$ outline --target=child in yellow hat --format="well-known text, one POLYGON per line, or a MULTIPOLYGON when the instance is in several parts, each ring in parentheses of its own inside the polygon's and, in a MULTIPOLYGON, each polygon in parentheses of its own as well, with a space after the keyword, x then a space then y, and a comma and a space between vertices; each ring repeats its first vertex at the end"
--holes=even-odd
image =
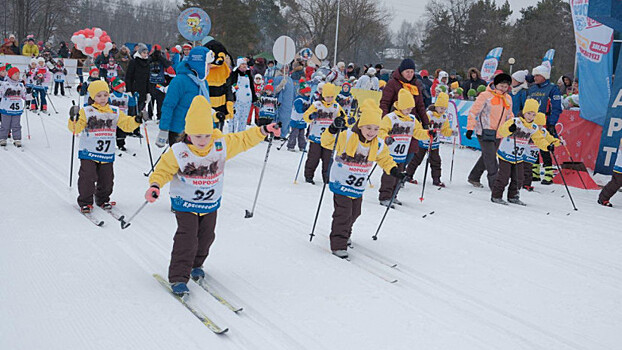
POLYGON ((213 126, 215 115, 211 105, 204 96, 200 95, 194 98, 186 115, 185 122, 185 129, 180 142, 174 144, 162 157, 149 179, 150 186, 145 195, 146 201, 153 202, 159 197, 160 190, 166 183, 171 182, 170 195, 172 206, 176 216, 178 227, 175 235, 168 277, 173 293, 180 295, 188 293, 187 283, 190 277, 196 280, 205 276, 202 266, 208 255, 210 247, 214 240, 217 211, 221 203, 223 188, 225 162, 236 155, 257 145, 270 133, 278 137, 281 133, 275 123, 249 129, 241 132, 224 134, 213 126))
POLYGON ((88 213, 92 212, 94 197, 96 204, 105 210, 111 210, 115 202, 110 202, 110 196, 113 191, 113 184, 114 174, 113 165, 116 149, 115 143, 117 126, 125 132, 130 132, 139 127, 142 122, 141 116, 131 117, 120 111, 118 107, 110 106, 109 101, 109 89, 106 81, 98 80, 91 83, 88 87, 89 100, 86 106, 81 109, 77 106, 71 106, 68 128, 75 135, 80 133, 78 158, 80 159, 80 167, 78 181, 78 187, 79 195, 77 201, 82 213, 88 213))
MULTIPOLYGON (((415 135, 419 142, 419 149, 407 166, 407 175, 412 178, 418 166, 420 165, 429 149, 430 149, 429 159, 433 184, 439 187, 445 187, 445 185, 441 180, 441 161, 439 149, 440 145, 439 132, 443 135, 447 137, 452 135, 452 130, 446 113, 449 101, 449 95, 441 91, 437 97, 436 101, 428 107, 427 114, 429 121, 428 137, 421 138, 415 135), (430 141, 432 144, 430 148, 430 141)), ((417 130, 422 128, 420 123, 416 126, 417 130)))
POLYGON ((332 253, 341 258, 348 258, 347 246, 351 235, 353 224, 361 213, 362 196, 366 186, 365 181, 375 161, 387 173, 399 179, 405 178, 405 173, 400 171, 390 154, 389 149, 378 137, 381 121, 382 111, 372 99, 366 99, 360 108, 361 114, 358 121, 353 125, 351 129, 347 129, 344 116, 337 117, 334 121, 322 135, 321 140, 322 146, 330 153, 335 145, 336 134, 340 133, 338 139, 330 172, 329 188, 334 194, 334 208, 330 239, 332 253))
MULTIPOLYGON (((531 138, 524 153, 523 172, 523 184, 522 188, 530 192, 535 189, 532 185, 533 177, 537 174, 538 179, 540 176, 539 149, 533 142, 531 138)), ((546 128, 546 114, 538 112, 533 122, 543 134, 546 141, 553 144, 557 147, 557 146, 561 145, 561 141, 553 136, 546 128)))
POLYGON ((534 122, 539 106, 538 102, 534 99, 527 99, 523 108, 522 114, 506 121, 499 129, 498 133, 503 137, 497 152, 497 156, 499 160, 498 172, 492 187, 491 201, 498 204, 509 205, 502 198, 505 189, 510 179, 510 184, 507 197, 510 203, 521 205, 527 205, 519 199, 519 192, 522 185, 524 156, 531 139, 537 147, 543 150, 553 151, 554 147, 553 143, 547 141, 539 128, 534 122))
POLYGON ((341 116, 345 116, 345 112, 339 104, 335 100, 337 93, 337 87, 331 83, 325 83, 322 89, 322 100, 313 102, 303 115, 303 119, 310 124, 309 129, 309 139, 310 143, 304 170, 305 179, 307 183, 315 184, 314 179, 314 174, 321 158, 322 162, 322 176, 324 183, 328 183, 328 168, 330 160, 330 151, 321 147, 321 138, 322 134, 333 122, 336 117, 341 116))
MULTIPOLYGON (((407 155, 410 143, 413 137, 421 139, 429 138, 428 132, 421 127, 415 128, 417 122, 414 116, 410 114, 415 105, 415 101, 412 94, 407 89, 401 89, 398 93, 398 99, 394 104, 395 110, 382 118, 379 133, 379 138, 384 140, 394 161, 397 165, 399 170, 403 171, 407 162, 407 155)), ((381 179, 381 185, 379 191, 379 200, 381 205, 388 206, 392 196, 398 183, 395 177, 383 173, 381 179)), ((401 201, 394 197, 393 204, 402 205, 401 201)))

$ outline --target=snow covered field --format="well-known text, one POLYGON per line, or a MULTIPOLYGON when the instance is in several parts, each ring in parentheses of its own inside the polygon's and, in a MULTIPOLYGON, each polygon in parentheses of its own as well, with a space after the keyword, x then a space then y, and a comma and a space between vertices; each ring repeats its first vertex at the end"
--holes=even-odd
MULTIPOLYGON (((573 211, 563 186, 536 186, 537 193, 520 192, 527 207, 492 205, 489 190, 473 188, 464 180, 479 154, 467 149, 457 150, 453 183, 449 183, 450 145, 442 146, 443 180, 449 187, 439 190, 428 184, 424 203, 419 203, 421 185, 408 185, 399 193, 404 205, 390 212, 376 242, 371 240, 384 211, 377 201, 380 172, 376 171, 364 197, 363 214, 354 226, 352 262, 342 261, 329 254, 328 236, 332 211, 332 194, 327 192, 313 243, 308 241, 321 185, 292 184, 301 153, 272 150, 254 218, 244 220, 244 211, 251 208, 267 142, 227 162, 224 199, 219 214, 215 243, 205 266, 211 282, 226 299, 244 308, 238 315, 228 310, 194 283, 189 283, 192 303, 218 324, 231 330, 225 335, 215 335, 167 293, 151 275, 157 273, 166 276, 176 224, 168 199, 168 185, 161 200, 147 207, 126 231, 109 215, 98 209, 94 212, 107 223, 98 228, 77 212, 75 183, 79 163, 74 164, 74 189, 68 187, 71 135, 65 125, 71 98, 51 97, 61 113, 43 116, 51 145, 48 149, 40 120, 35 114, 28 115, 32 138, 24 141, 24 153, 9 145, 8 151, 0 151, 1 234, 0 259, 0 349, 309 349, 549 349, 620 349, 622 345, 622 232, 620 226, 622 194, 612 198, 616 208, 603 208, 596 203, 597 191, 571 190, 579 211, 573 211), (394 269, 373 260, 370 256, 399 264, 394 269), (378 277, 399 279, 394 285, 378 277)), ((136 138, 128 138, 128 148, 138 156, 124 154, 115 161, 115 189, 113 196, 119 209, 131 215, 143 202, 148 179, 142 174, 150 169, 147 150, 136 138)), ((149 134, 154 142, 158 126, 149 123, 149 134)), ((422 183, 423 165, 415 175, 422 183)), ((155 160, 162 150, 152 146, 155 160)), ((26 119, 21 120, 26 135, 26 119)))

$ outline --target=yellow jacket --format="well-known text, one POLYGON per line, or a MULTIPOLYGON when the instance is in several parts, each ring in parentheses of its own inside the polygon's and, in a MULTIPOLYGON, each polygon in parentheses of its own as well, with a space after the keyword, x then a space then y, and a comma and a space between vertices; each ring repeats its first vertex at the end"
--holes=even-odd
MULTIPOLYGON (((318 111, 315 105, 312 103, 309 108, 305 111, 303 115, 303 119, 309 124, 313 122, 313 121, 314 120, 310 119, 310 115, 318 111)), ((345 112, 340 105, 337 104, 338 108, 338 111, 337 116, 342 115, 346 116, 345 112)), ((326 108, 330 108, 333 104, 336 104, 336 102, 327 103, 323 100, 322 103, 326 108)))
MULTIPOLYGON (((261 132, 259 127, 254 127, 242 132, 224 134, 219 130, 215 129, 210 142, 206 148, 202 150, 197 149, 194 145, 188 144, 189 149, 196 155, 202 157, 206 156, 211 150, 214 144, 214 141, 223 138, 226 146, 226 159, 229 160, 238 154, 255 146, 261 142, 265 137, 261 132)), ((149 178, 150 185, 156 185, 161 188, 167 183, 170 182, 180 169, 172 149, 169 149, 161 158, 154 171, 149 178)))
MULTIPOLYGON (((141 125, 137 122, 136 122, 135 118, 127 115, 123 112, 119 110, 119 117, 117 125, 120 128, 124 131, 129 133, 133 131, 141 125)), ((76 135, 80 133, 86 128, 87 122, 85 112, 83 108, 79 112, 79 118, 75 122, 70 119, 68 121, 68 129, 76 135)), ((104 113, 112 113, 112 110, 109 104, 103 106, 93 103, 93 107, 98 111, 104 113)))
MULTIPOLYGON (((388 147, 383 147, 376 156, 376 162, 388 175, 392 168, 396 166, 392 156, 390 155, 388 147)), ((321 144, 323 148, 332 150, 334 146, 336 136, 325 130, 321 137, 321 144)), ((345 130, 340 133, 335 150, 335 154, 341 154, 345 152, 347 137, 347 130, 345 130)), ((359 137, 356 133, 351 137, 357 137, 357 142, 364 147, 370 147, 373 142, 380 142, 377 137, 371 141, 365 142, 361 142, 359 137)))
POLYGON ((22 54, 23 56, 32 57, 34 56, 35 57, 39 56, 39 49, 37 45, 36 44, 30 45, 26 43, 23 47, 22 50, 22 54))
MULTIPOLYGON (((531 135, 531 139, 536 146, 542 150, 547 151, 547 147, 551 142, 547 141, 541 131, 537 128, 536 132, 531 135)), ((503 123, 498 130, 498 134, 502 136, 502 138, 508 137, 512 134, 508 128, 514 123, 514 119, 512 118, 503 123)), ((521 122, 527 127, 530 128, 534 126, 533 122, 528 122, 522 117, 520 117, 521 122)))
MULTIPOLYGON (((393 127, 390 117, 388 117, 389 113, 388 115, 383 116, 381 121, 379 134, 378 137, 384 139, 388 136, 390 131, 393 127)), ((419 140, 425 140, 430 139, 426 129, 423 129, 422 125, 417 119, 413 117, 415 125, 413 129, 413 137, 419 140)), ((403 115, 399 110, 395 110, 391 112, 398 116, 401 121, 409 121, 411 117, 403 115)))
MULTIPOLYGON (((443 136, 447 137, 451 136, 453 132, 450 125, 448 118, 441 126, 440 132, 443 136)), ((432 113, 432 115, 429 119, 431 120, 439 118, 443 115, 439 115, 439 113, 435 111, 428 111, 432 113)))

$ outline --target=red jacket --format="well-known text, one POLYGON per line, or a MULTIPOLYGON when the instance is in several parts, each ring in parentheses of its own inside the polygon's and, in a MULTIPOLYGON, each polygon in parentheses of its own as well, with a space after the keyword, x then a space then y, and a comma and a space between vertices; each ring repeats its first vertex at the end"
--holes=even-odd
POLYGON ((399 90, 403 88, 403 83, 416 86, 418 92, 413 95, 415 102, 415 107, 412 113, 416 115, 423 125, 424 127, 428 125, 429 121, 427 116, 422 94, 423 88, 423 84, 414 77, 410 82, 405 80, 397 69, 392 74, 389 80, 383 90, 380 102, 380 107, 383 111, 383 116, 391 112, 394 103, 397 102, 399 90))

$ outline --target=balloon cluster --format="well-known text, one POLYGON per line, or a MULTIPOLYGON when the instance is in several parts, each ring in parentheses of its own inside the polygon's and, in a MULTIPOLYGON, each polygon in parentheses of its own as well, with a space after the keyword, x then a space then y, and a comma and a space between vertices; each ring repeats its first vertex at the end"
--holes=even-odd
POLYGON ((77 49, 81 51, 88 56, 94 57, 103 52, 106 56, 112 47, 112 43, 110 38, 106 32, 99 28, 94 27, 92 28, 87 28, 73 33, 71 40, 75 45, 77 49))

